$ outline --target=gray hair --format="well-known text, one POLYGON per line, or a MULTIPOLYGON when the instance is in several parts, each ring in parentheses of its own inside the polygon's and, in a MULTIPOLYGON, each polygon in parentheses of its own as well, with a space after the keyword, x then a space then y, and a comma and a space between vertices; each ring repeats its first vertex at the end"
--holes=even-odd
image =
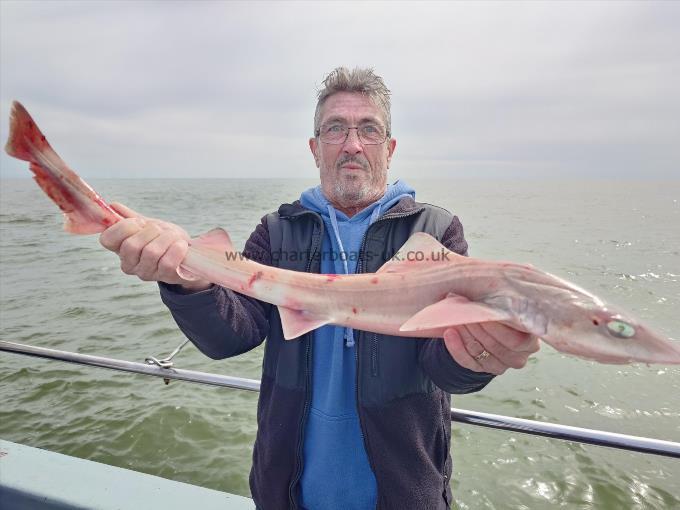
POLYGON ((388 137, 391 133, 390 92, 381 77, 374 73, 373 68, 355 68, 351 71, 344 67, 337 67, 326 76, 323 82, 323 87, 318 92, 318 99, 314 119, 314 132, 315 136, 320 128, 321 108, 330 95, 340 92, 358 92, 367 95, 382 112, 385 121, 388 137))

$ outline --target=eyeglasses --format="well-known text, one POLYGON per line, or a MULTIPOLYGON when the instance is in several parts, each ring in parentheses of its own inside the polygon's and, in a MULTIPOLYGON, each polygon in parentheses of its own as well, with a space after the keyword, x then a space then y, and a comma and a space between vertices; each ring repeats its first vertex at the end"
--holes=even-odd
POLYGON ((316 135, 323 143, 337 145, 344 144, 347 139, 351 129, 356 129, 358 137, 361 143, 365 145, 378 145, 384 143, 389 135, 385 128, 377 124, 364 124, 360 126, 350 127, 337 123, 323 126, 316 131, 316 135))

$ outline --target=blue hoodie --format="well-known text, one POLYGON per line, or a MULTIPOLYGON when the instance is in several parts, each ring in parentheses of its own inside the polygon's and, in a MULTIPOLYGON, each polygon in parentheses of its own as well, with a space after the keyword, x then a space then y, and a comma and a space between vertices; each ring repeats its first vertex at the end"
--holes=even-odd
MULTIPOLYGON (((353 332, 349 327, 323 326, 313 333, 312 388, 312 402, 306 425, 304 443, 304 468, 301 480, 301 503, 304 508, 316 510, 337 509, 355 510, 375 509, 377 490, 375 477, 370 467, 363 440, 356 406, 356 353, 353 332)), ((349 219, 344 213, 335 210, 325 197, 320 186, 306 190, 299 199, 304 207, 320 214, 325 224, 325 233, 322 245, 321 273, 351 274, 356 272, 359 251, 367 227, 405 196, 415 197, 415 191, 402 180, 388 186, 383 197, 349 219)))

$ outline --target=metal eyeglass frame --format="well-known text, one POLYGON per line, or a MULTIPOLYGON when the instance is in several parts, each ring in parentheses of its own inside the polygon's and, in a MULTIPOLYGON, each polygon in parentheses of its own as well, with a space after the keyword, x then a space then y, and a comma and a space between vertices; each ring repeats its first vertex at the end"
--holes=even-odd
POLYGON ((386 142, 390 138, 391 134, 387 129, 385 132, 385 138, 380 142, 374 143, 370 142, 368 143, 364 141, 360 134, 359 130, 361 126, 347 127, 343 126, 345 130, 345 136, 343 140, 338 142, 328 142, 321 139, 320 135, 321 129, 317 128, 315 135, 322 143, 330 145, 343 145, 347 140, 351 129, 357 129, 357 137, 360 142, 364 145, 380 145, 386 142))

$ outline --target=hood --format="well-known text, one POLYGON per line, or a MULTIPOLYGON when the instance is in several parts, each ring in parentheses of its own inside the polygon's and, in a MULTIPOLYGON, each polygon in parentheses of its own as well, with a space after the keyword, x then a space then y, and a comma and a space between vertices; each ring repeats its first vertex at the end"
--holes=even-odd
MULTIPOLYGON (((367 216, 371 215, 375 207, 380 207, 380 214, 384 214, 387 210, 393 206, 401 199, 405 197, 415 198, 415 190, 405 182, 401 180, 397 180, 394 184, 387 184, 385 193, 381 198, 358 213, 348 220, 353 221, 362 221, 367 216)), ((302 206, 321 215, 324 219, 329 217, 329 211, 328 207, 332 206, 323 193, 320 185, 305 190, 300 197, 300 202, 302 206)), ((343 212, 337 211, 338 216, 347 219, 343 212)))

